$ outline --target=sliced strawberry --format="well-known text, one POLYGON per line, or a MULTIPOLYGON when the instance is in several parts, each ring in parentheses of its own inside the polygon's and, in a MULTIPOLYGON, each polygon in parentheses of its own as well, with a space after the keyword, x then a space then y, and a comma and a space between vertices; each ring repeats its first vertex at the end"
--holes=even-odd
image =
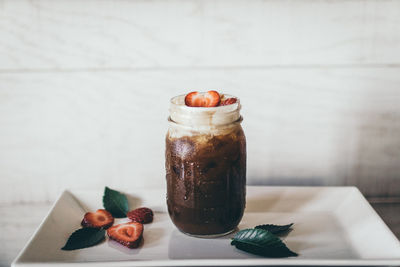
POLYGON ((153 212, 152 210, 148 208, 143 207, 131 211, 127 213, 127 217, 131 220, 135 222, 144 223, 144 224, 152 222, 153 218, 153 212))
POLYGON ((129 223, 124 223, 113 226, 111 228, 107 229, 107 234, 109 238, 114 240, 123 245, 129 248, 134 248, 138 247, 141 240, 142 240, 143 230, 143 226, 141 223, 135 222, 127 222, 129 223))
POLYGON ((236 103, 237 101, 237 99, 235 98, 230 98, 226 99, 222 101, 221 100, 220 106, 230 105, 236 103))
POLYGON ((87 212, 84 216, 83 221, 82 219, 81 225, 84 227, 98 228, 102 228, 106 229, 108 228, 114 223, 114 219, 110 212, 107 211, 103 209, 100 209, 95 212, 87 212))
POLYGON ((218 92, 216 91, 209 91, 205 93, 193 92, 188 93, 185 98, 185 103, 187 106, 194 107, 213 107, 217 106, 220 102, 220 96, 218 92))

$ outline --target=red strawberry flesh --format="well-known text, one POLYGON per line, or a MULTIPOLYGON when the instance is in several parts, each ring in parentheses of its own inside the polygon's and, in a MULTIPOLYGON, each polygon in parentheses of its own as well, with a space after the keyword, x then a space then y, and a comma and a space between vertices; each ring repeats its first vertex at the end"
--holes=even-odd
POLYGON ((95 212, 87 212, 84 216, 83 221, 82 219, 81 225, 84 227, 98 228, 102 228, 106 229, 110 227, 114 223, 114 219, 112 215, 107 211, 103 209, 100 209, 95 212))
POLYGON ((220 106, 230 105, 236 103, 237 101, 237 99, 235 98, 230 98, 226 99, 222 101, 221 100, 220 106))
POLYGON ((135 222, 129 222, 127 223, 119 224, 111 227, 107 230, 107 234, 109 238, 129 248, 137 248, 139 245, 143 235, 143 226, 141 223, 135 222))
POLYGON ((213 90, 205 93, 193 92, 188 93, 185 97, 185 105, 192 107, 215 107, 219 105, 220 101, 220 96, 218 92, 213 90))
POLYGON ((127 213, 127 217, 131 220, 135 222, 143 223, 143 224, 152 222, 153 218, 153 212, 151 209, 144 207, 143 207, 131 211, 127 213))

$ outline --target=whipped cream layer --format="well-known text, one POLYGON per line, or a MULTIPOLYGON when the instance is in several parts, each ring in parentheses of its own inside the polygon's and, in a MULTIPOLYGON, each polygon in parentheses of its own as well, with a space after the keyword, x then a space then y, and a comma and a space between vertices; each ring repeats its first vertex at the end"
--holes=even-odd
POLYGON ((171 99, 170 104, 170 121, 174 126, 169 132, 170 137, 174 137, 189 136, 201 134, 223 134, 232 131, 236 123, 241 123, 240 108, 241 110, 240 100, 234 96, 225 94, 221 95, 221 100, 233 97, 237 99, 236 103, 224 106, 210 107, 191 107, 185 105, 185 95, 180 95, 171 99))

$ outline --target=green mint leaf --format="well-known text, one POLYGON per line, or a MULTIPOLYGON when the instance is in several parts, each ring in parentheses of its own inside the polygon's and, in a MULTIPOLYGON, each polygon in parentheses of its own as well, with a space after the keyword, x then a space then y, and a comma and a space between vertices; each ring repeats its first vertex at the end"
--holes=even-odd
POLYGON ((64 250, 72 250, 90 247, 95 245, 99 243, 105 239, 105 230, 103 229, 91 228, 82 228, 72 233, 66 243, 61 249, 64 250))
POLYGON ((259 225, 254 228, 257 229, 261 229, 266 230, 272 233, 273 234, 278 234, 283 233, 289 230, 293 223, 285 225, 277 225, 269 224, 259 225))
POLYGON ((296 256, 299 255, 289 249, 277 236, 266 230, 260 229, 246 229, 238 232, 231 241, 231 245, 233 245, 238 249, 254 254, 262 256, 269 257, 277 258, 284 257, 296 256))
POLYGON ((113 190, 107 187, 105 187, 103 198, 103 204, 104 208, 108 211, 116 218, 121 218, 126 217, 126 215, 129 210, 128 200, 127 199, 125 195, 115 190, 113 190))

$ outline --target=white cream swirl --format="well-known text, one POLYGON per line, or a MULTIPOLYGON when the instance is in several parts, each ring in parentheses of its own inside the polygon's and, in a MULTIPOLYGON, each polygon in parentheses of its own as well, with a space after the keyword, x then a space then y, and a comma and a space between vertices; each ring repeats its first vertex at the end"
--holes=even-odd
POLYGON ((191 136, 195 134, 214 134, 228 131, 232 127, 234 123, 241 121, 240 110, 241 109, 240 100, 236 97, 230 95, 224 94, 223 99, 231 98, 232 97, 237 99, 237 102, 233 104, 223 106, 211 107, 191 107, 185 105, 185 95, 180 95, 171 99, 170 104, 170 116, 169 120, 173 127, 170 127, 170 137, 177 137, 187 135, 191 136))

